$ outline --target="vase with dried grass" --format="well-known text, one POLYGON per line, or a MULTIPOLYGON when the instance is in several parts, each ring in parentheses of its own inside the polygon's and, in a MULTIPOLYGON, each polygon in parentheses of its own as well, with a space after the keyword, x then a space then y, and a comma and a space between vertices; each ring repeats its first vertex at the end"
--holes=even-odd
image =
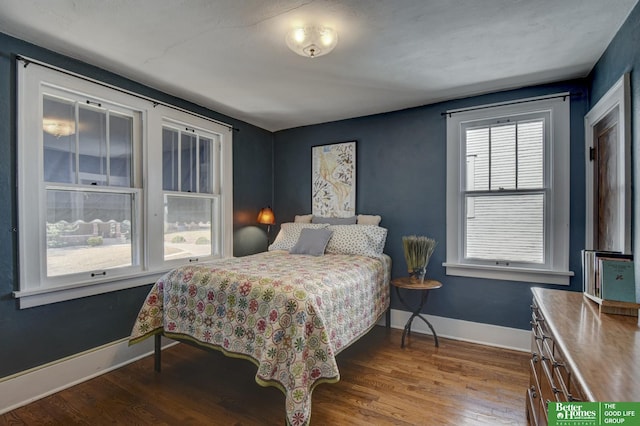
POLYGON ((402 237, 405 258, 410 276, 415 280, 423 284, 425 277, 428 263, 437 243, 434 239, 424 236, 411 235, 402 237))

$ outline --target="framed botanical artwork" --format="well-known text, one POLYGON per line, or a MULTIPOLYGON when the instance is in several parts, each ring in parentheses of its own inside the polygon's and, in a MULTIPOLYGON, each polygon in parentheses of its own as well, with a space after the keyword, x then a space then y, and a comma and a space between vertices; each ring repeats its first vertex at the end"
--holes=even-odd
POLYGON ((312 215, 327 217, 346 217, 355 215, 356 187, 356 141, 331 144, 312 147, 312 215))

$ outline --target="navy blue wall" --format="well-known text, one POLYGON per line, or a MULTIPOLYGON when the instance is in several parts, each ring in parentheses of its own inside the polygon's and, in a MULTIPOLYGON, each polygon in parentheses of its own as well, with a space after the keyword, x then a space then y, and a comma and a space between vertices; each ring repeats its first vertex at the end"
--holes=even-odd
MULTIPOLYGON (((594 106, 601 98, 624 73, 630 72, 631 82, 631 117, 632 137, 631 141, 632 159, 632 229, 633 237, 632 242, 634 252, 640 245, 640 202, 635 189, 640 187, 640 129, 640 2, 634 9, 591 72, 590 79, 591 86, 590 107, 594 106)), ((640 262, 636 262, 636 277, 640 277, 640 262)))
MULTIPOLYGON (((441 113, 447 110, 569 91, 576 94, 571 100, 571 190, 570 269, 577 274, 571 281, 570 290, 581 290, 580 251, 584 245, 584 129, 583 118, 587 110, 586 81, 577 80, 474 97, 389 113, 285 130, 276 133, 274 145, 275 207, 280 223, 293 220, 294 215, 311 213, 311 146, 353 140, 357 140, 356 187, 356 211, 362 214, 381 214, 381 225, 389 230, 385 251, 393 258, 393 276, 407 275, 401 240, 403 235, 417 234, 430 236, 439 242, 429 266, 428 275, 444 283, 444 287, 430 295, 426 311, 431 314, 451 318, 523 329, 529 329, 531 294, 531 284, 525 283, 446 276, 443 265, 446 251, 446 119, 441 113)), ((392 307, 406 310, 398 302, 392 293, 392 307)))
POLYGON ((253 226, 260 207, 272 203, 272 133, 172 97, 132 81, 40 48, 0 33, 0 378, 42 364, 105 344, 129 335, 135 317, 149 289, 147 286, 22 310, 18 309, 11 292, 18 289, 17 250, 17 234, 11 230, 17 223, 15 180, 16 164, 15 55, 19 54, 43 61, 113 85, 229 123, 237 129, 234 133, 234 255, 241 255, 261 251, 266 244, 266 230, 253 226))

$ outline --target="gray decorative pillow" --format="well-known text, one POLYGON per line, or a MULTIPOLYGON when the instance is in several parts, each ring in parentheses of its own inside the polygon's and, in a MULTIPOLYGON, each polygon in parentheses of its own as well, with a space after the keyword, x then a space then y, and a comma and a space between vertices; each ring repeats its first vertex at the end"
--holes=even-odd
POLYGON ((313 215, 311 222, 313 223, 335 225, 348 225, 357 223, 357 216, 345 217, 323 217, 313 215))
POLYGON ((327 228, 313 229, 307 228, 301 230, 300 236, 297 242, 290 251, 291 254, 306 254, 316 256, 320 256, 324 254, 328 242, 331 237, 333 232, 327 228))
POLYGON ((386 240, 387 233, 387 229, 373 225, 331 225, 328 229, 332 230, 333 234, 326 248, 326 253, 331 254, 346 254, 359 255, 373 257, 380 257, 383 252, 386 240))
POLYGON ((290 251, 297 242, 300 236, 301 230, 307 228, 316 229, 325 228, 329 225, 324 224, 296 223, 289 222, 281 224, 280 230, 273 243, 268 247, 269 251, 274 250, 285 250, 290 251))

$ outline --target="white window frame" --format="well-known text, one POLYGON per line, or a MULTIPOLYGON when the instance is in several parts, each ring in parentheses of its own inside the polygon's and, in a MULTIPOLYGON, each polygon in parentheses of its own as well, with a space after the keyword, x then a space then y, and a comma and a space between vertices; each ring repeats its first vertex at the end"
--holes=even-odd
POLYGON ((446 221, 447 249, 445 266, 447 275, 551 284, 569 285, 573 272, 569 271, 569 217, 570 171, 570 93, 559 93, 554 95, 523 99, 514 102, 485 105, 472 108, 447 111, 447 166, 446 205, 447 217, 446 221), (464 257, 465 204, 463 195, 465 179, 466 152, 463 145, 462 126, 470 122, 498 119, 546 111, 550 112, 550 139, 545 142, 545 163, 549 170, 545 174, 546 185, 550 193, 547 201, 549 205, 545 213, 545 264, 539 267, 526 265, 513 266, 489 264, 485 261, 475 261, 464 257))
MULTIPOLYGON (((170 269, 184 263, 197 262, 232 256, 233 250, 233 203, 232 196, 233 186, 232 129, 166 106, 159 105, 154 109, 158 112, 149 117, 149 138, 159 148, 148 154, 148 163, 154 165, 148 170, 149 180, 149 194, 160 194, 149 201, 149 207, 154 213, 148 216, 149 229, 159 230, 149 234, 150 244, 148 249, 150 256, 150 266, 165 269, 170 269), (218 220, 212 223, 212 232, 217 231, 221 237, 218 243, 219 253, 205 258, 200 257, 191 259, 184 258, 169 260, 164 260, 164 194, 181 196, 181 192, 166 191, 163 189, 162 158, 162 127, 168 124, 175 125, 182 125, 218 135, 217 149, 220 150, 213 155, 218 159, 220 170, 213 184, 217 194, 201 194, 206 198, 216 198, 219 206, 217 216, 218 220)), ((196 198, 200 195, 195 194, 185 194, 196 198)))
MULTIPOLYGON (((231 257, 233 252, 233 212, 232 127, 174 108, 103 83, 43 64, 32 62, 25 64, 17 61, 18 93, 17 119, 18 139, 17 147, 19 290, 13 293, 18 300, 20 309, 150 284, 179 263, 163 260, 163 239, 164 210, 162 184, 162 120, 179 121, 218 135, 220 143, 219 236, 219 255, 196 260, 201 262, 220 257, 231 257), (134 207, 139 229, 139 258, 133 267, 110 271, 109 277, 98 275, 90 280, 85 273, 82 279, 69 274, 53 280, 46 277, 46 198, 43 165, 42 105, 43 87, 53 87, 124 106, 139 113, 142 121, 140 143, 133 147, 132 170, 133 186, 121 192, 132 192, 138 201, 134 207)), ((102 190, 92 186, 90 191, 102 190)))

